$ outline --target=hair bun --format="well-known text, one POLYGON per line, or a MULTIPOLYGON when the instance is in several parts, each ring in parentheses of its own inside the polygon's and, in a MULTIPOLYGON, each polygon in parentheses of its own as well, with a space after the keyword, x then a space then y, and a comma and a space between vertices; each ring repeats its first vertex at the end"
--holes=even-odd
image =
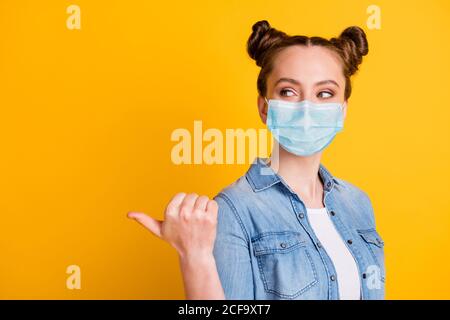
POLYGON ((267 20, 262 20, 255 23, 252 28, 252 33, 249 38, 247 42, 247 51, 250 57, 255 60, 257 65, 261 67, 264 54, 268 49, 278 43, 282 40, 287 36, 284 32, 279 31, 274 28, 272 28, 267 20))
POLYGON ((360 27, 356 26, 352 26, 345 29, 340 35, 338 39, 338 45, 342 50, 344 55, 344 59, 350 68, 350 73, 353 74, 358 70, 358 66, 362 61, 362 57, 368 54, 368 43, 366 35, 364 31, 360 27))
POLYGON ((368 54, 368 43, 365 32, 359 27, 357 26, 352 26, 347 28, 341 33, 340 37, 344 39, 348 39, 354 43, 356 48, 361 56, 364 56, 368 54))

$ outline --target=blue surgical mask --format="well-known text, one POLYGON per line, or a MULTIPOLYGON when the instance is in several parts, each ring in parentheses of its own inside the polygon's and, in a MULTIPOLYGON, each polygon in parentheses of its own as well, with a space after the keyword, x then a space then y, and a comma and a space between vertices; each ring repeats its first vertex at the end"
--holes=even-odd
POLYGON ((309 156, 322 150, 329 145, 337 133, 343 129, 343 111, 344 105, 339 103, 315 103, 308 100, 304 100, 300 102, 293 102, 273 99, 269 99, 269 101, 265 98, 268 105, 267 126, 273 136, 285 150, 297 155, 304 156, 309 156))

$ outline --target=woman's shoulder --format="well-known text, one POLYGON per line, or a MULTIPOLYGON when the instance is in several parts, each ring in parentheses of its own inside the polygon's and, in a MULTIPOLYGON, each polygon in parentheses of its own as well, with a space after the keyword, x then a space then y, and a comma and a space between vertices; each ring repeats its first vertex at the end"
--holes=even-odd
POLYGON ((369 201, 370 201, 370 198, 367 192, 360 187, 346 180, 340 178, 334 177, 333 179, 337 182, 336 187, 338 191, 342 193, 346 193, 353 197, 357 196, 365 199, 369 201))
POLYGON ((243 201, 243 199, 249 199, 253 191, 248 182, 246 178, 246 174, 241 176, 228 185, 222 188, 213 198, 217 201, 222 201, 226 202, 229 206, 233 207, 237 206, 239 202, 243 201))
POLYGON ((375 222, 374 215, 374 211, 371 198, 368 193, 360 187, 355 184, 343 179, 334 177, 336 184, 336 192, 338 192, 340 200, 348 204, 351 204, 351 207, 356 207, 357 210, 354 211, 359 214, 364 215, 366 219, 368 219, 374 223, 375 222))

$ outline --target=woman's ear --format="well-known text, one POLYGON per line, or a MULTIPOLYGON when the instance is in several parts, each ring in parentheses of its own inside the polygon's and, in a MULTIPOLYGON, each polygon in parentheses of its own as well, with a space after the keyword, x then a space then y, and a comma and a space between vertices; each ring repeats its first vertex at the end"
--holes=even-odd
POLYGON ((257 104, 260 117, 263 123, 266 124, 268 106, 263 96, 258 95, 257 100, 257 104))

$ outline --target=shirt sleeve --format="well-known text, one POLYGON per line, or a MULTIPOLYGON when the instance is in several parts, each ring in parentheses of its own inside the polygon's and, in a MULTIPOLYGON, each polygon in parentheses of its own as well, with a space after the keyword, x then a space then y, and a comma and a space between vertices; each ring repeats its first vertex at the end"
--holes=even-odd
POLYGON ((239 217, 236 209, 231 201, 226 195, 219 193, 214 199, 218 204, 218 217, 216 238, 213 251, 219 276, 225 295, 225 300, 254 300, 254 287, 248 236, 239 217))

